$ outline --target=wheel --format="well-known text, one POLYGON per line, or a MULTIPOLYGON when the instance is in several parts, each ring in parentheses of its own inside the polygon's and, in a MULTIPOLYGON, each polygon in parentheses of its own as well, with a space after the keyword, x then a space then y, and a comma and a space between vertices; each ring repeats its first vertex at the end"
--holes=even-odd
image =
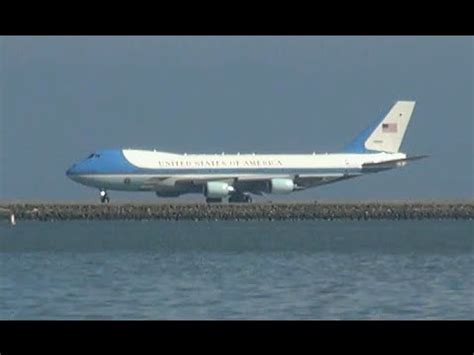
POLYGON ((231 203, 248 203, 252 202, 252 199, 250 195, 246 193, 244 194, 235 194, 230 196, 228 202, 231 203))
POLYGON ((105 190, 101 190, 100 193, 100 199, 101 203, 109 203, 110 201, 110 199, 106 191, 105 190))

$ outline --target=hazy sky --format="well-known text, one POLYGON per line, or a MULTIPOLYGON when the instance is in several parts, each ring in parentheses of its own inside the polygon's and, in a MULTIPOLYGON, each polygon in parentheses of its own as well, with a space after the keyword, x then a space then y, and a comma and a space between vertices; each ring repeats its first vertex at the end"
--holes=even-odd
MULTIPOLYGON (((414 163, 404 168, 329 185, 290 195, 288 199, 406 199, 473 198, 473 37, 0 37, 0 200, 98 200, 98 192, 68 180, 64 171, 75 161, 98 149, 112 147, 141 147, 167 151, 208 153, 233 152, 290 153, 337 152, 374 119, 386 113, 397 99, 416 100, 417 104, 401 150, 409 154, 429 154, 431 158, 414 163)), ((111 198, 117 200, 157 200, 153 193, 128 193, 110 192, 111 198)))

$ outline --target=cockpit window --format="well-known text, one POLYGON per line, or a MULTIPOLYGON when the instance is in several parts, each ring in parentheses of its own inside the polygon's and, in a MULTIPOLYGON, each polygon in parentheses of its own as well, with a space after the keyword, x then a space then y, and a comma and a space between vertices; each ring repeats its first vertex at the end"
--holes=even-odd
POLYGON ((98 154, 92 153, 94 154, 90 154, 86 159, 99 158, 100 156, 100 154, 98 154))
POLYGON ((90 154, 86 159, 90 159, 94 157, 94 154, 90 154))

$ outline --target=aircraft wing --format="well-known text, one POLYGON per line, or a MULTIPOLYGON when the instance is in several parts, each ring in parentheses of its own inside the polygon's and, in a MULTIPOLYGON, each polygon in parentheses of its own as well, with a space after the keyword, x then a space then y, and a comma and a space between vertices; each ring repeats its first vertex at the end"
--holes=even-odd
POLYGON ((211 181, 222 181, 231 184, 237 189, 245 192, 249 192, 260 195, 264 192, 268 191, 270 180, 274 178, 290 178, 294 180, 296 186, 296 190, 301 190, 312 187, 331 183, 349 178, 350 177, 341 173, 337 174, 308 174, 290 175, 286 174, 264 175, 262 174, 234 176, 227 175, 205 176, 191 176, 163 177, 152 177, 145 182, 142 186, 143 189, 152 189, 165 186, 174 187, 179 187, 182 189, 199 191, 206 182, 211 181))
POLYGON ((335 175, 321 176, 308 176, 300 175, 295 177, 295 183, 299 186, 305 189, 308 188, 328 184, 355 177, 357 176, 355 175, 333 174, 335 175))
POLYGON ((291 176, 263 176, 255 179, 251 178, 245 179, 238 178, 233 186, 239 189, 257 194, 261 194, 263 192, 268 191, 268 185, 273 178, 292 178, 295 183, 295 190, 302 190, 317 186, 331 183, 354 177, 354 175, 350 176, 340 173, 335 174, 320 174, 316 175, 312 174, 299 174, 291 176))

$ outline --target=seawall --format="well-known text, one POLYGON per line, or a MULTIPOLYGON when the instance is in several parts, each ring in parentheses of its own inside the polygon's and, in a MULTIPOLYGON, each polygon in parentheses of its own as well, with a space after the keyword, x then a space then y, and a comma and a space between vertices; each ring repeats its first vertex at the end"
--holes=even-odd
POLYGON ((273 203, 227 204, 181 203, 158 204, 140 203, 87 204, 75 203, 0 203, 0 208, 5 208, 13 212, 18 220, 33 220, 42 221, 65 220, 149 220, 153 219, 172 220, 319 220, 347 219, 352 220, 374 220, 383 219, 392 220, 415 219, 474 219, 474 201, 453 203, 447 202, 375 202, 341 203, 324 202, 318 203, 273 203))

